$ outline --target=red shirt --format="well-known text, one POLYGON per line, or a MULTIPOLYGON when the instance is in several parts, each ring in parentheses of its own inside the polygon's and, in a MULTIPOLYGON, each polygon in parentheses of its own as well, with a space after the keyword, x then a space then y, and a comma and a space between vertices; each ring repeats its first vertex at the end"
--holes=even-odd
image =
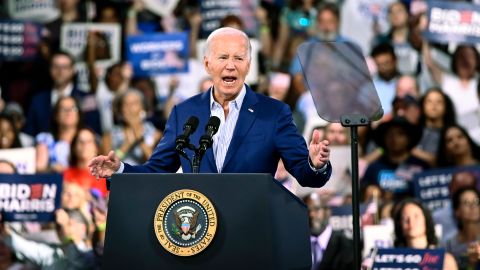
POLYGON ((97 180, 94 176, 93 177, 88 169, 81 168, 69 167, 63 173, 64 181, 68 183, 77 183, 82 187, 89 190, 93 188, 101 192, 101 193, 104 198, 108 193, 106 185, 106 178, 101 178, 97 180))

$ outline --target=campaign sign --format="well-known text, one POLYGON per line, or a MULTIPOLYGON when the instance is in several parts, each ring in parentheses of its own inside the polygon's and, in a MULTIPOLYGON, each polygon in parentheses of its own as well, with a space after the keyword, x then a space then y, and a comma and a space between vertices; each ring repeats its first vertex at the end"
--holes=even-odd
POLYGON ((33 21, 41 23, 45 23, 53 20, 59 16, 59 11, 56 6, 56 0, 8 0, 8 13, 10 18, 21 20, 26 20, 33 21))
POLYGON ((187 32, 180 32, 182 33, 153 34, 130 36, 127 39, 127 58, 133 67, 135 76, 149 76, 159 74, 167 74, 188 72, 189 45, 187 32))
POLYGON ((18 174, 34 174, 36 171, 36 151, 35 147, 21 147, 23 148, 1 149, 0 152, 0 159, 6 160, 14 164, 18 174))
POLYGON ((0 209, 3 221, 26 221, 47 222, 55 220, 54 212, 60 205, 60 197, 62 186, 62 175, 58 174, 19 175, 17 174, 0 174, 0 209))
POLYGON ((9 60, 31 60, 36 56, 41 35, 42 26, 39 24, 28 22, 15 21, 9 20, 0 20, 0 59, 9 60))
POLYGON ((364 243, 363 248, 363 256, 365 257, 369 254, 372 249, 385 248, 392 248, 394 243, 394 227, 392 222, 387 224, 373 225, 367 225, 362 228, 363 234, 364 243))
MULTIPOLYGON (((346 206, 331 207, 331 215, 329 219, 329 223, 334 230, 343 230, 347 237, 353 237, 353 222, 352 205, 344 205, 346 206)), ((360 210, 361 220, 366 213, 367 207, 366 204, 360 204, 360 210)))
POLYGON ((446 43, 452 42, 463 43, 476 44, 480 42, 480 6, 475 4, 454 2, 432 1, 428 3, 428 26, 426 31, 424 34, 425 38, 435 42, 446 43))
POLYGON ((461 181, 468 181, 479 183, 476 188, 480 188, 480 166, 465 166, 463 167, 455 167, 440 169, 428 170, 415 175, 413 180, 414 186, 415 196, 423 202, 425 206, 432 211, 439 208, 449 205, 450 197, 449 185, 452 180, 457 178, 461 181))
POLYGON ((172 14, 179 1, 180 0, 143 0, 144 3, 146 8, 156 14, 160 16, 164 17, 168 16, 172 14))
POLYGON ((61 49, 66 51, 71 54, 78 62, 86 60, 86 55, 87 39, 89 32, 95 33, 97 36, 97 42, 95 45, 96 56, 97 60, 103 61, 109 65, 116 62, 120 61, 121 57, 120 53, 121 27, 119 24, 111 23, 67 23, 62 25, 61 29, 60 44, 61 49))
POLYGON ((257 9, 259 0, 208 0, 200 2, 200 9, 202 20, 200 35, 201 38, 205 38, 213 31, 220 28, 220 23, 223 18, 229 15, 234 15, 239 17, 244 25, 245 32, 250 36, 256 36, 257 30, 258 32, 257 21, 255 15, 256 7, 257 9))
POLYGON ((399 248, 392 249, 378 249, 374 259, 372 270, 385 270, 389 269, 402 270, 442 270, 445 252, 445 249, 421 249, 399 248))
POLYGON ((450 200, 449 193, 449 185, 452 178, 453 168, 449 168, 447 169, 437 169, 424 171, 414 176, 413 180, 415 197, 421 200, 426 207, 432 211, 436 209, 441 208, 447 205, 450 200))

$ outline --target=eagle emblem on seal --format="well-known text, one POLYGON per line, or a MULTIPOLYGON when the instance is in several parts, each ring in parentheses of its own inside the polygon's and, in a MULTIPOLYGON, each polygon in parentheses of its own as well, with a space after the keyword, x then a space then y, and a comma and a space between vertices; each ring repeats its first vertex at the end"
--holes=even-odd
POLYGON ((183 206, 174 211, 175 218, 175 222, 174 226, 176 229, 174 230, 176 234, 186 241, 190 240, 191 238, 195 239, 196 235, 202 228, 201 224, 197 224, 197 220, 198 218, 199 212, 194 209, 193 207, 189 206, 183 206))

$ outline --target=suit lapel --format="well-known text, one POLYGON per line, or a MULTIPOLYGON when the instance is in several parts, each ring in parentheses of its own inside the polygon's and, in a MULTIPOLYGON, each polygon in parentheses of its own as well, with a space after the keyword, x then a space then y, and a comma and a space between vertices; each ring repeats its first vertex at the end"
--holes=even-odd
POLYGON ((247 86, 246 89, 246 93, 238 118, 230 144, 227 152, 222 170, 225 169, 231 159, 234 155, 238 149, 241 143, 247 134, 255 120, 257 115, 258 109, 255 105, 258 103, 258 99, 253 91, 247 86))
POLYGON ((333 259, 337 253, 338 244, 338 240, 339 240, 337 232, 333 231, 332 232, 332 233, 326 248, 323 253, 322 258, 319 269, 330 269, 333 263, 333 259))

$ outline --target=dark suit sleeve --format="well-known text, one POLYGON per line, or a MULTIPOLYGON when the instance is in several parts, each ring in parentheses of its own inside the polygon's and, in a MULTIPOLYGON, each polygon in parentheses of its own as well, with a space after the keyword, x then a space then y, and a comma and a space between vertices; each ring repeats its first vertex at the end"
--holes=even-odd
POLYGON ((275 133, 275 145, 285 165, 285 168, 296 178, 300 185, 312 187, 322 187, 329 179, 332 171, 330 163, 328 164, 326 170, 318 173, 312 170, 308 161, 308 150, 304 138, 299 134, 297 129, 293 122, 292 114, 287 105, 284 105, 277 115, 275 133))
POLYGON ((35 137, 38 133, 43 132, 49 131, 50 121, 51 115, 50 92, 41 92, 33 97, 27 113, 27 118, 26 123, 24 127, 24 132, 30 135, 35 137))
POLYGON ((125 163, 124 173, 173 173, 177 171, 180 166, 180 162, 179 157, 175 150, 175 142, 177 135, 177 107, 175 106, 172 110, 169 118, 165 128, 164 134, 161 140, 155 149, 148 161, 142 165, 134 166, 125 163))

